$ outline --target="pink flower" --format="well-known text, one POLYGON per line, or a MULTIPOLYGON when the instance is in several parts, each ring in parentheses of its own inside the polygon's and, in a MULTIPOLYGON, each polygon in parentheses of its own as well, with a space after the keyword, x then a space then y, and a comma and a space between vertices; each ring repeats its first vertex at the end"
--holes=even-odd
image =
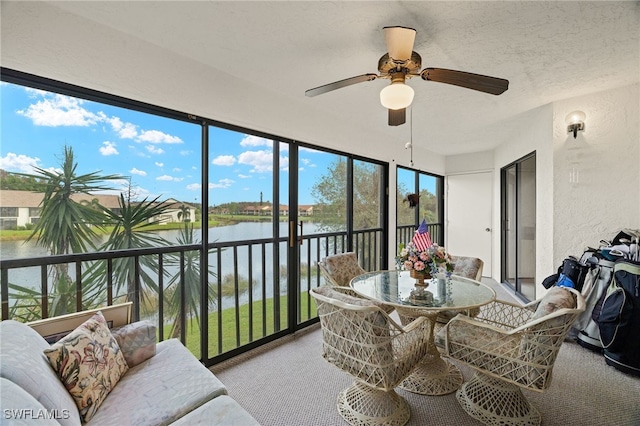
POLYGON ((414 269, 417 271, 423 271, 425 268, 425 263, 421 261, 418 261, 414 263, 413 268, 414 269))

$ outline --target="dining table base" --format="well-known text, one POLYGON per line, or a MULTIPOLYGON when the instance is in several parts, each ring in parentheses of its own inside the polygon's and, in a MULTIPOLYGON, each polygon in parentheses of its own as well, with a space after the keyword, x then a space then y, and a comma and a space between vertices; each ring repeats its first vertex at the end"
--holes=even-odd
POLYGON ((427 354, 423 357, 412 372, 399 386, 402 389, 414 393, 433 396, 450 394, 458 390, 462 384, 464 380, 463 376, 458 367, 447 360, 442 358, 434 342, 434 330, 436 322, 438 316, 438 312, 423 310, 416 310, 408 311, 401 308, 397 308, 398 313, 403 323, 413 320, 413 316, 417 314, 428 318, 430 325, 430 334, 427 354))
POLYGON ((427 354, 420 362, 413 371, 399 386, 402 389, 414 393, 433 396, 449 394, 458 390, 463 382, 463 376, 459 369, 453 364, 447 360, 441 358, 439 354, 427 354))

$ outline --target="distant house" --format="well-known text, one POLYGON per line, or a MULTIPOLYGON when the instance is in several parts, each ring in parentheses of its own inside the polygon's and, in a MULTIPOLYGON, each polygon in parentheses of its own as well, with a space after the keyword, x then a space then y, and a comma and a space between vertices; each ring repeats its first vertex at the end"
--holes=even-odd
MULTIPOLYGON (((37 223, 40 218, 40 206, 44 197, 44 193, 12 190, 0 190, 0 229, 15 229, 37 223)), ((194 222, 196 218, 196 206, 176 200, 171 198, 165 201, 166 210, 162 215, 152 218, 160 223, 180 222, 187 221, 194 222)), ((118 215, 120 208, 119 195, 93 194, 73 194, 71 198, 77 202, 90 205, 95 204, 109 209, 118 215)))
MULTIPOLYGON (((0 229, 14 229, 32 224, 36 224, 40 218, 40 206, 44 197, 43 193, 13 190, 0 190, 0 229)), ((71 199, 77 202, 85 204, 98 204, 113 211, 115 213, 119 212, 119 195, 94 194, 90 195, 84 194, 73 194, 71 199)))
POLYGON ((177 222, 194 222, 196 219, 196 206, 191 204, 182 202, 172 198, 170 198, 165 201, 157 204, 164 204, 165 210, 162 215, 156 216, 150 221, 156 221, 161 224, 177 222))
POLYGON ((262 211, 262 209, 252 205, 247 205, 242 212, 242 214, 247 215, 260 215, 262 211))
POLYGON ((314 212, 314 206, 312 205, 299 205, 299 210, 298 212, 299 216, 312 216, 314 212))

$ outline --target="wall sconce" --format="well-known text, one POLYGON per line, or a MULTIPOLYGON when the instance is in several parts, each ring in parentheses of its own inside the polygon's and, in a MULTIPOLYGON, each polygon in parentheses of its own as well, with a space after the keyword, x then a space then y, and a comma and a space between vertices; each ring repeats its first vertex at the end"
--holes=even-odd
POLYGON ((574 111, 567 115, 566 119, 565 119, 568 125, 567 129, 567 133, 573 133, 574 140, 577 136, 577 131, 584 131, 585 127, 584 121, 586 117, 585 113, 581 111, 574 111))

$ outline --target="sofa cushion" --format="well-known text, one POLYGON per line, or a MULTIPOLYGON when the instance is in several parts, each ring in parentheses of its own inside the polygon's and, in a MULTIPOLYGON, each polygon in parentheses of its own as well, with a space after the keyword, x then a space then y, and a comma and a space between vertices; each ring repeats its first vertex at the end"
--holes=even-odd
POLYGON ((71 413, 64 410, 58 410, 52 411, 48 410, 30 394, 16 384, 5 378, 0 378, 1 412, 0 424, 9 424, 13 425, 30 424, 47 426, 50 425, 61 425, 55 419, 60 419, 69 417, 71 413))
MULTIPOLYGON (((7 379, 16 384, 32 396, 48 410, 57 410, 70 413, 68 418, 57 419, 61 425, 80 425, 81 423, 77 407, 73 399, 55 373, 42 351, 49 348, 49 344, 37 332, 27 325, 13 320, 0 321, 0 376, 7 379)), ((5 403, 3 397, 2 405, 4 409, 5 403)))
POLYGON ((138 321, 121 327, 112 329, 111 331, 117 342, 124 356, 129 368, 137 365, 156 354, 156 326, 150 321, 138 321))
POLYGON ((164 425, 172 422, 213 398, 227 393, 226 387, 205 367, 175 338, 156 344, 156 355, 129 370, 105 400, 92 420, 90 425, 164 425))
POLYGON ((259 426, 258 422, 242 407, 233 399, 227 395, 223 395, 215 398, 207 403, 174 422, 173 425, 178 426, 207 425, 246 426, 259 426))
POLYGON ((84 422, 88 422, 95 414, 102 403, 109 393, 116 385, 121 377, 128 369, 126 361, 101 312, 98 312, 66 336, 44 351, 52 366, 75 401, 77 405, 84 422))

